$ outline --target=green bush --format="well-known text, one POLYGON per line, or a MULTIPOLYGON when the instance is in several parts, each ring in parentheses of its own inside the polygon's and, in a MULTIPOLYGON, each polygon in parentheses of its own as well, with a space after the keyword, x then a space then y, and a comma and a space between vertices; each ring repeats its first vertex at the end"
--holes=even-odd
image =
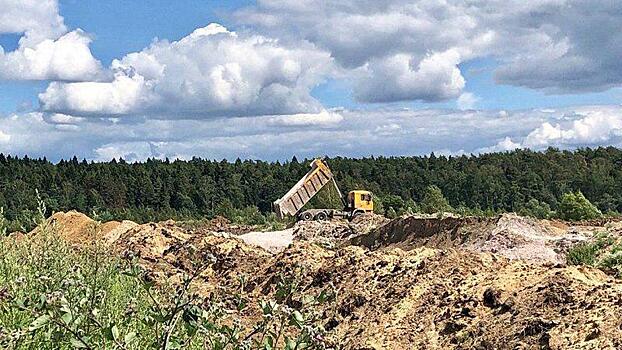
POLYGON ((9 223, 6 219, 4 215, 4 208, 2 207, 0 207, 0 238, 6 236, 8 232, 8 229, 9 223))
POLYGON ((100 245, 86 243, 78 248, 70 245, 60 238, 54 226, 41 221, 37 233, 18 240, 7 237, 0 238, 0 349, 232 349, 324 349, 328 344, 321 323, 320 304, 334 300, 335 294, 329 286, 316 295, 302 295, 299 289, 301 274, 284 275, 272 285, 276 300, 260 300, 261 317, 244 326, 240 315, 247 314, 248 300, 245 296, 245 278, 240 277, 239 289, 225 290, 209 297, 202 297, 192 291, 193 282, 217 260, 212 256, 200 254, 184 274, 181 284, 156 287, 151 273, 144 270, 130 258, 123 260, 100 245))
POLYGON ((518 210, 518 214, 524 216, 528 216, 540 219, 548 219, 552 217, 553 213, 550 207, 547 203, 538 201, 537 199, 531 199, 518 210))
POLYGON ((440 188, 434 185, 431 185, 426 188, 423 198, 420 205, 422 212, 430 214, 440 212, 449 212, 453 211, 453 209, 446 198, 444 197, 442 192, 440 188))
POLYGON ((572 221, 596 219, 602 216, 602 214, 599 209, 594 206, 581 192, 571 193, 563 194, 559 209, 559 215, 561 219, 572 221))
POLYGON ((389 194, 382 197, 382 202, 385 208, 388 208, 386 213, 387 217, 390 217, 389 213, 392 208, 395 214, 393 217, 397 217, 397 212, 402 212, 404 207, 405 207, 405 202, 400 196, 394 195, 389 194))
POLYGON ((572 265, 578 265, 595 266, 596 258, 600 249, 597 244, 589 243, 582 243, 570 249, 567 255, 567 262, 572 265))
POLYGON ((614 238, 602 234, 597 236, 595 242, 580 244, 570 249, 567 255, 567 260, 569 264, 576 265, 583 265, 596 267, 606 272, 619 278, 622 277, 622 243, 616 242, 614 238))
POLYGON ((613 274, 617 277, 622 277, 622 247, 618 246, 619 247, 613 247, 618 249, 612 249, 611 253, 607 254, 598 265, 602 269, 613 274))
POLYGON ((398 216, 397 213, 393 207, 389 207, 389 208, 385 214, 387 218, 392 219, 396 218, 398 216))

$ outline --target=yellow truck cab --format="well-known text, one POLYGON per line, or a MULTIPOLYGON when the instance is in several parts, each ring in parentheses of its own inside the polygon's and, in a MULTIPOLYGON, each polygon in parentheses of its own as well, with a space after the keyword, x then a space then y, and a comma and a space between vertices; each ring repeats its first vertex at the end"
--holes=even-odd
POLYGON ((348 193, 348 205, 353 212, 358 211, 373 212, 373 202, 372 193, 368 191, 360 190, 355 190, 348 193))

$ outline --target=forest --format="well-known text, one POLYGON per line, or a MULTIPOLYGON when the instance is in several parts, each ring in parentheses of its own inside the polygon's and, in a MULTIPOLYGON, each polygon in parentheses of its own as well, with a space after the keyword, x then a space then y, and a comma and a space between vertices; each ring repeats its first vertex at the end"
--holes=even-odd
MULTIPOLYGON (((53 163, 45 159, 34 159, 0 154, 0 207, 9 231, 28 229, 39 200, 43 200, 49 212, 76 210, 107 220, 126 219, 142 222, 170 219, 199 219, 222 215, 229 217, 237 215, 269 215, 273 201, 283 195, 309 168, 310 160, 292 159, 286 162, 269 162, 254 160, 219 161, 196 158, 189 160, 148 159, 144 162, 129 163, 120 158, 104 163, 73 159, 53 163)), ((553 212, 559 209, 564 194, 580 192, 603 213, 614 215, 622 211, 622 150, 612 147, 591 149, 587 148, 571 151, 552 148, 542 152, 525 150, 477 155, 449 156, 370 157, 359 159, 337 157, 325 159, 335 174, 338 183, 344 193, 353 189, 372 190, 378 211, 391 214, 418 209, 430 188, 438 188, 454 211, 462 213, 494 213, 514 211, 538 211, 553 212)))

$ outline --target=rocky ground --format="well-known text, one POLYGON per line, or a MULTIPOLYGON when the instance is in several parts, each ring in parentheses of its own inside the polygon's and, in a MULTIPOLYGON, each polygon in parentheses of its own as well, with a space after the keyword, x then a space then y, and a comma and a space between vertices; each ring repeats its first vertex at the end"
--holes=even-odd
POLYGON ((618 238, 622 230, 619 224, 587 223, 577 226, 562 222, 536 220, 509 214, 493 218, 429 218, 410 216, 390 220, 377 216, 362 217, 350 223, 345 221, 304 222, 280 232, 249 232, 248 228, 227 230, 230 223, 210 224, 200 229, 186 228, 172 221, 140 225, 127 221, 98 224, 80 213, 56 213, 49 221, 65 239, 76 244, 94 241, 110 246, 119 254, 135 256, 158 279, 174 282, 208 256, 216 258, 216 263, 202 273, 195 286, 198 293, 209 293, 218 288, 233 286, 241 275, 249 277, 245 291, 251 300, 258 301, 274 293, 273 282, 278 276, 301 272, 301 289, 308 293, 318 292, 330 285, 338 291, 335 303, 321 310, 324 325, 333 341, 349 349, 622 349, 622 282, 596 268, 568 266, 565 259, 567 250, 575 244, 592 241, 599 231, 618 238))

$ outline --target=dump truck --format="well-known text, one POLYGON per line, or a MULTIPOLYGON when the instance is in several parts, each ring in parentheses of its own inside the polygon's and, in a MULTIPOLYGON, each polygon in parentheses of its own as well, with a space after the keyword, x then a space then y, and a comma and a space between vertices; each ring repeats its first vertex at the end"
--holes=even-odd
POLYGON ((332 172, 326 163, 321 159, 315 159, 311 164, 311 170, 304 176, 281 198, 273 202, 273 208, 278 217, 282 219, 287 216, 295 217, 298 220, 326 220, 332 218, 346 218, 350 220, 359 215, 373 211, 373 196, 371 192, 363 190, 356 190, 350 191, 346 197, 343 197, 332 172), (343 209, 309 209, 303 210, 305 205, 323 188, 328 185, 332 185, 336 190, 343 205, 343 209))

